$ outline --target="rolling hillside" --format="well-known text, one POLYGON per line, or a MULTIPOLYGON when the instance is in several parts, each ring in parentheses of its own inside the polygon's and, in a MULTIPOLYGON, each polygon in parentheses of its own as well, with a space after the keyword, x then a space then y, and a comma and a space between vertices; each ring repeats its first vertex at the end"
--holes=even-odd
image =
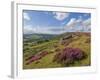
POLYGON ((90 45, 91 41, 91 37, 90 33, 80 32, 69 32, 67 33, 62 34, 58 35, 54 35, 42 34, 36 34, 24 35, 23 38, 24 38, 23 45, 24 43, 23 48, 23 69, 29 69, 42 68, 46 68, 63 67, 67 67, 84 66, 89 66, 91 63, 90 59, 91 55, 91 49, 90 45), (62 63, 58 63, 57 61, 53 61, 56 54, 60 53, 66 48, 77 48, 81 50, 85 53, 86 57, 85 58, 81 60, 77 60, 73 61, 74 62, 67 65, 63 65, 62 63))

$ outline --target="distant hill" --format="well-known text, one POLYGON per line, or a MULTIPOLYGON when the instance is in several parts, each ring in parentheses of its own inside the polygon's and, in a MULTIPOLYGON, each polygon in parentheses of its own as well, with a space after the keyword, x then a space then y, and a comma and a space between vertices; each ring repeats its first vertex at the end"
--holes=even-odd
POLYGON ((25 34, 23 35, 24 41, 30 41, 43 40, 48 40, 53 38, 57 36, 58 35, 50 34, 25 34))
POLYGON ((59 34, 60 35, 54 34, 24 34, 23 37, 24 41, 29 41, 33 42, 34 41, 47 40, 54 39, 58 39, 67 35, 82 35, 80 34, 89 35, 90 37, 90 32, 65 32, 67 33, 59 34))

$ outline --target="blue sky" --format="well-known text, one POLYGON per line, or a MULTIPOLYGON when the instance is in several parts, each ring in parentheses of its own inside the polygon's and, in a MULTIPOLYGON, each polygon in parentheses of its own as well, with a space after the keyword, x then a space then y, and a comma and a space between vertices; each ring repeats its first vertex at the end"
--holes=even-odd
POLYGON ((41 11, 27 10, 23 10, 23 20, 24 34, 40 33, 43 34, 61 34, 67 32, 90 32, 91 30, 91 14, 89 13, 84 13, 68 12, 62 12, 46 11, 41 11))

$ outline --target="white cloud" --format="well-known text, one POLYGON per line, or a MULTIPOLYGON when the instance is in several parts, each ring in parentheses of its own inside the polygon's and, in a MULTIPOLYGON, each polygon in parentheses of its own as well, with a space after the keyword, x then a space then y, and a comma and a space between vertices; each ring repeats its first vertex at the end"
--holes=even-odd
POLYGON ((64 27, 50 27, 44 26, 46 27, 42 26, 44 27, 40 26, 34 26, 36 27, 29 25, 25 26, 24 27, 24 34, 30 34, 35 33, 48 34, 60 34, 66 32, 63 28, 64 27))
POLYGON ((71 31, 90 31, 91 29, 91 18, 85 19, 87 20, 82 20, 82 19, 81 15, 78 19, 75 18, 71 18, 69 22, 66 24, 65 29, 71 31))
POLYGON ((87 18, 89 19, 83 21, 83 25, 85 30, 88 31, 92 30, 91 29, 91 18, 87 18))
POLYGON ((91 18, 85 19, 87 20, 82 20, 81 18, 77 19, 75 18, 74 18, 70 19, 70 20, 66 25, 65 27, 59 26, 60 27, 52 26, 42 26, 44 27, 40 26, 36 26, 28 25, 24 26, 24 34, 30 34, 35 33, 48 34, 59 34, 67 32, 73 32, 77 31, 90 32, 91 30, 91 18))
POLYGON ((76 25, 81 23, 82 21, 82 17, 80 15, 78 19, 74 18, 69 19, 71 20, 65 25, 71 27, 77 26, 76 25))
POLYGON ((34 32, 35 31, 34 27, 33 29, 31 25, 27 25, 25 26, 24 27, 24 34, 30 34, 34 32))
POLYGON ((69 22, 68 22, 66 26, 68 26, 73 27, 76 22, 76 18, 72 18, 72 20, 71 18, 69 22))
POLYGON ((31 19, 28 13, 24 13, 24 15, 23 15, 25 20, 30 20, 31 19))
POLYGON ((78 16, 80 17, 76 20, 77 23, 81 23, 83 20, 82 21, 82 16, 78 16))
POLYGON ((77 19, 75 18, 71 18, 68 23, 67 23, 65 27, 61 26, 58 27, 54 26, 40 26, 26 25, 24 27, 24 34, 30 34, 35 33, 48 34, 60 34, 66 32, 73 32, 77 31, 90 32, 91 30, 91 18, 89 18, 85 20, 83 20, 81 16, 77 19))
POLYGON ((54 18, 55 18, 60 21, 64 20, 65 18, 69 17, 69 14, 71 13, 59 12, 53 12, 54 18))
POLYGON ((91 25, 91 19, 89 17, 87 20, 83 21, 83 23, 86 27, 87 26, 91 25))

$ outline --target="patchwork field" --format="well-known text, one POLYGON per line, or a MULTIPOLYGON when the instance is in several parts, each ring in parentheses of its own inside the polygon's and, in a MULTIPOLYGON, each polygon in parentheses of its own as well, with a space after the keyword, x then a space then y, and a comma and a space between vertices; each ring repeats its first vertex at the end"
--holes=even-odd
POLYGON ((23 36, 23 69, 28 69, 45 68, 66 67, 87 66, 91 65, 91 37, 90 33, 80 32, 69 32, 67 33, 66 33, 58 35, 41 34, 28 34, 23 36))

